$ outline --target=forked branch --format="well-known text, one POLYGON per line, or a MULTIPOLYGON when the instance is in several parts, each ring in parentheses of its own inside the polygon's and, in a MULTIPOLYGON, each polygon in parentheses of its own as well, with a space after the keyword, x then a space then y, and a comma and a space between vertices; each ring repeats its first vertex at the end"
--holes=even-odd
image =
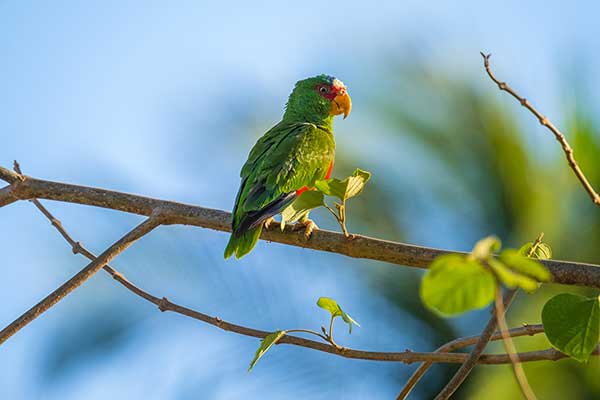
POLYGON ((160 225, 160 217, 150 217, 143 222, 112 245, 97 258, 91 262, 83 269, 62 285, 3 329, 0 333, 0 345, 39 316, 57 303, 80 286, 111 260, 130 246, 136 241, 160 225))

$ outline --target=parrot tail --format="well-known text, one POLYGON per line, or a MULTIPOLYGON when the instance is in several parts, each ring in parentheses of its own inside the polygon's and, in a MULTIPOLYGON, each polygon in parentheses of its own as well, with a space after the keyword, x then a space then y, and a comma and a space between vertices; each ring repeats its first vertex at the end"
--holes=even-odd
MULTIPOLYGON (((225 260, 234 254, 238 259, 251 252, 258 240, 262 231, 264 221, 273 216, 279 213, 295 200, 296 196, 296 191, 282 194, 264 207, 258 210, 252 211, 246 213, 235 217, 232 226, 233 230, 224 253, 225 260)), ((236 215, 237 204, 232 213, 236 215)))
POLYGON ((224 253, 224 258, 226 259, 230 257, 234 254, 237 259, 238 259, 251 252, 258 240, 262 230, 262 225, 260 225, 241 233, 233 232, 230 237, 224 253))

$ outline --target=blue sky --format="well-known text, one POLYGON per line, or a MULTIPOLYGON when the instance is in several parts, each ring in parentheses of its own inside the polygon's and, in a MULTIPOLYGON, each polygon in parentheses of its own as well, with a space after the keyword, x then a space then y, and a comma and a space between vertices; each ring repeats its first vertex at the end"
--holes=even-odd
MULTIPOLYGON (((384 144, 377 139, 385 132, 367 111, 369 96, 387 96, 383 64, 394 58, 409 63, 407 49, 422 54, 432 68, 489 85, 481 70, 480 50, 492 51, 495 68, 524 93, 535 93, 535 101, 548 115, 557 115, 574 90, 565 85, 564 72, 580 71, 591 79, 583 94, 594 99, 599 80, 590 71, 598 70, 599 6, 590 2, 478 2, 384 2, 368 7, 353 1, 337 3, 307 2, 289 7, 276 2, 203 2, 115 1, 93 2, 60 1, 40 3, 0 0, 0 130, 2 137, 0 164, 7 167, 17 158, 28 175, 143 194, 224 209, 231 208, 238 182, 238 171, 255 139, 280 117, 286 97, 296 79, 327 72, 344 80, 354 98, 353 116, 336 124, 339 151, 360 151, 360 167, 368 168, 384 144)), ((100 275, 2 346, 0 353, 0 397, 14 399, 195 398, 199 392, 211 398, 273 398, 390 397, 399 390, 397 369, 368 362, 349 362, 295 348, 278 348, 250 374, 244 373, 257 341, 226 334, 175 315, 160 314, 100 275), (94 354, 80 353, 60 371, 46 372, 54 345, 69 340, 69 331, 84 334, 101 326, 116 313, 128 328, 94 354)), ((183 227, 167 227, 152 234, 114 262, 129 277, 151 291, 231 320, 266 329, 318 325, 324 316, 313 304, 321 294, 339 299, 364 326, 351 335, 340 334, 345 343, 375 349, 423 348, 425 339, 405 332, 393 320, 403 317, 416 332, 420 325, 365 289, 359 263, 350 260, 343 269, 337 256, 261 243, 253 254, 235 266, 220 260, 225 234, 183 227), (373 331, 390 331, 389 337, 373 337, 373 331), (281 265, 269 264, 274 257, 281 265)), ((0 322, 8 323, 86 264, 73 255, 30 204, 23 203, 0 209, 0 250, 3 254, 0 322)), ((139 221, 138 217, 73 205, 48 204, 77 238, 98 253, 139 221)), ((534 133, 540 129, 524 115, 534 133)), ((434 238, 430 244, 454 244, 434 238)), ((410 165, 410 153, 401 161, 410 165)))

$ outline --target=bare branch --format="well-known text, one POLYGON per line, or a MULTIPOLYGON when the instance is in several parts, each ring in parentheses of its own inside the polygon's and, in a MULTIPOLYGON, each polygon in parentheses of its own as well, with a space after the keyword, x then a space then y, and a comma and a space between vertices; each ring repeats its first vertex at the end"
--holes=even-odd
POLYGON ((579 180, 591 199, 596 205, 600 206, 600 195, 594 189, 577 163, 573 155, 573 150, 566 139, 563 133, 551 122, 535 108, 531 104, 528 100, 522 97, 505 82, 498 80, 492 72, 489 61, 491 54, 487 54, 481 53, 486 71, 491 80, 496 83, 499 89, 508 93, 517 100, 520 104, 531 112, 538 120, 541 124, 553 133, 556 139, 560 144, 564 152, 569 165, 579 180))
POLYGON ((0 333, 0 345, 17 332, 61 300, 70 293, 80 286, 104 266, 108 262, 126 249, 137 240, 161 224, 159 217, 150 217, 143 222, 116 242, 98 257, 70 279, 6 327, 0 333))
POLYGON ((12 171, 8 169, 2 168, 0 168, 0 179, 10 184, 12 184, 20 180, 21 180, 19 174, 12 171))
MULTIPOLYGON (((436 397, 436 400, 444 400, 449 398, 464 381, 474 367, 482 356, 483 351, 490 340, 497 327, 496 311, 493 309, 493 314, 480 336, 475 346, 465 361, 453 377, 436 397)), ((503 302, 505 311, 512 302, 516 294, 516 290, 509 290, 505 293, 503 302)))
MULTIPOLYGON (((429 364, 436 362, 454 363, 463 362, 466 358, 466 354, 442 354, 450 351, 475 344, 480 337, 476 336, 456 339, 448 343, 435 353, 422 353, 409 351, 399 352, 374 352, 351 349, 331 345, 327 337, 316 332, 302 329, 293 329, 288 332, 304 332, 319 336, 328 343, 319 342, 291 335, 286 335, 277 343, 290 344, 325 352, 348 358, 357 359, 411 363, 419 361, 425 361, 429 364)), ((175 304, 164 297, 160 298, 147 292, 130 282, 126 277, 106 263, 103 268, 116 280, 133 293, 154 304, 162 311, 171 311, 212 325, 226 331, 257 338, 263 338, 272 332, 259 330, 242 326, 225 321, 218 317, 212 317, 206 314, 175 304)), ((34 204, 47 218, 69 244, 75 254, 81 254, 93 261, 99 260, 81 244, 73 239, 64 228, 61 222, 52 215, 38 200, 33 200, 34 204)), ((533 352, 524 355, 528 361, 547 360, 557 360, 568 356, 549 348, 548 350, 533 352)), ((534 335, 543 331, 541 324, 513 329, 508 332, 512 336, 534 335)), ((510 362, 509 358, 502 354, 483 356, 478 363, 500 364, 510 362)), ((497 333, 490 340, 500 340, 501 335, 497 333)))
MULTIPOLYGON (((425 373, 433 364, 432 362, 426 362, 421 364, 409 379, 398 396, 396 400, 404 400, 410 393, 425 373)), ((455 339, 441 346, 435 350, 435 353, 446 353, 472 345, 478 342, 480 336, 478 335, 468 337, 455 339)), ((522 328, 515 328, 508 331, 509 337, 532 336, 544 332, 543 324, 529 325, 525 324, 522 328)), ((503 338, 501 332, 496 332, 491 336, 490 341, 496 341, 503 338)))
MULTIPOLYGON (((14 173, 11 171, 0 167, 0 178, 10 184, 9 186, 0 189, 0 208, 10 204, 16 201, 21 200, 17 193, 19 184, 25 180, 24 176, 19 173, 14 173)), ((15 160, 15 166, 18 166, 18 162, 17 164, 15 160)))
MULTIPOLYGON (((464 381, 474 367, 478 360, 482 355, 483 351, 491 339, 493 333, 500 320, 504 321, 505 313, 517 294, 517 289, 510 289, 505 292, 503 299, 496 299, 495 307, 492 310, 492 315, 468 358, 438 395, 435 400, 444 399, 448 399, 458 388, 464 381)), ((527 257, 531 257, 534 253, 537 247, 541 244, 544 234, 543 232, 538 235, 528 252, 527 257)), ((519 360, 519 355, 509 354, 509 357, 514 366, 515 357, 519 360)), ((505 335, 501 334, 501 336, 504 340, 505 335)))
MULTIPOLYGON (((409 379, 398 396, 396 400, 402 400, 406 398, 414 387, 429 368, 431 367, 432 363, 422 363, 409 379)), ((508 333, 509 337, 514 337, 526 335, 534 335, 543 331, 543 325, 526 325, 522 328, 510 330, 508 333)), ((461 342, 452 341, 437 349, 436 352, 449 352, 464 346, 456 346, 461 344, 461 342)), ((527 257, 531 257, 542 241, 544 234, 543 232, 538 235, 528 252, 527 257)), ((505 335, 501 332, 497 332, 489 339, 492 341, 500 339, 504 339, 505 335)), ((479 339, 479 336, 473 336, 469 339, 473 341, 467 345, 478 343, 479 339)), ((498 308, 496 308, 496 314, 491 316, 490 321, 494 319, 498 313, 498 308)), ((504 314, 505 310, 501 312, 504 314)))
POLYGON ((17 201, 20 200, 19 196, 15 194, 15 187, 17 186, 12 185, 1 188, 0 189, 0 207, 2 207, 8 205, 17 201))
MULTIPOLYGON (((22 200, 38 198, 89 205, 149 216, 157 209, 161 209, 164 214, 163 224, 177 224, 197 226, 226 232, 230 232, 230 214, 224 211, 156 199, 102 189, 67 184, 26 177, 24 182, 13 181, 13 195, 22 200)), ((263 230, 261 239, 295 246, 336 253, 351 257, 376 260, 403 266, 426 268, 436 257, 451 253, 465 254, 460 252, 443 250, 377 239, 355 234, 348 239, 342 234, 325 230, 314 231, 309 241, 302 233, 287 227, 283 232, 274 225, 272 229, 263 230)), ((595 265, 554 260, 540 260, 551 271, 555 283, 600 288, 600 267, 595 265)), ((15 175, 14 173, 7 174, 4 168, 0 167, 0 178, 15 175)))

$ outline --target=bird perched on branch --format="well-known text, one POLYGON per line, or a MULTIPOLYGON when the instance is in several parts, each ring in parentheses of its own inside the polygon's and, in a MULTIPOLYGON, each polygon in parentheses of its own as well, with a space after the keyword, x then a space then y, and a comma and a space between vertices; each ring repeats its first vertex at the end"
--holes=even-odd
MULTIPOLYGON (((253 147, 240 173, 241 182, 233 210, 232 233, 224 253, 225 259, 234 254, 238 259, 250 252, 256 244, 263 227, 268 225, 273 221, 272 217, 280 213, 296 199, 303 191, 314 187, 316 181, 329 178, 334 161, 335 145, 333 134, 333 117, 342 113, 345 119, 351 111, 351 100, 343 83, 332 76, 321 75, 298 81, 289 97, 282 120, 262 136, 253 147)), ((307 236, 317 227, 306 215, 301 221, 307 236)))

